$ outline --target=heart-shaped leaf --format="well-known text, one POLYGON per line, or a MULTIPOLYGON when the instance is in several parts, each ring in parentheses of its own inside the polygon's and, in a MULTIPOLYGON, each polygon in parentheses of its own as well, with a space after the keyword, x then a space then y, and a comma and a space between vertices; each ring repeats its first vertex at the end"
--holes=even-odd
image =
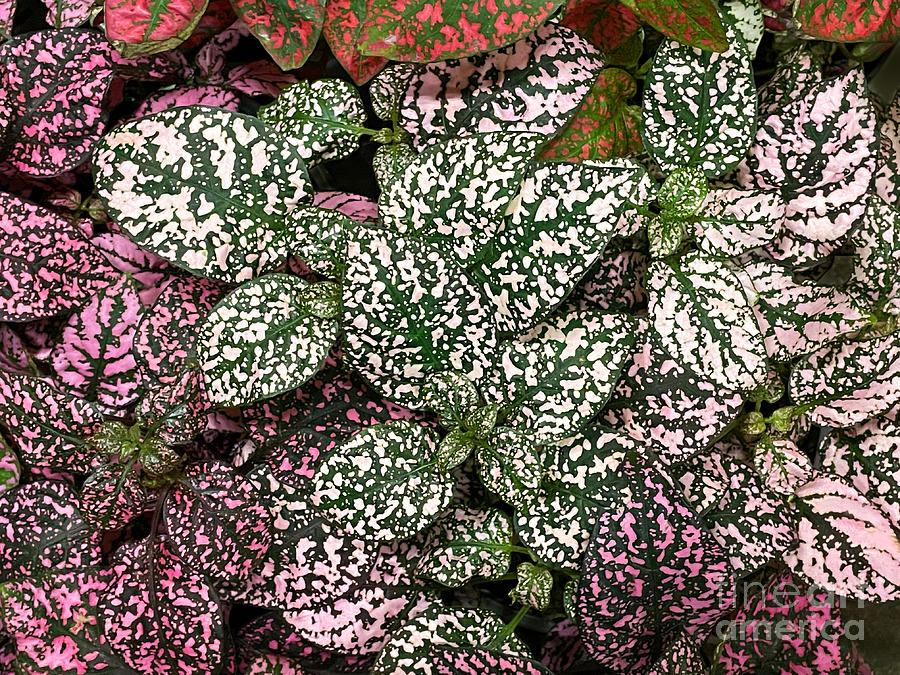
POLYGON ((325 15, 325 0, 317 0, 302 4, 288 0, 231 0, 236 14, 249 28, 252 33, 260 42, 278 66, 284 70, 293 70, 303 65, 314 49, 321 33, 325 15))
POLYGON ((175 108, 124 124, 104 137, 94 156, 94 176, 98 191, 110 216, 138 245, 193 273, 230 282, 244 281, 280 263, 286 255, 280 242, 281 219, 295 206, 311 197, 311 186, 305 170, 300 142, 274 133, 254 118, 218 109, 199 107, 175 108))
POLYGON ((303 296, 317 288, 299 278, 283 274, 273 274, 243 284, 225 297, 212 310, 198 332, 197 352, 208 398, 213 403, 237 406, 284 392, 302 385, 321 367, 337 336, 338 326, 334 318, 321 318, 312 313, 303 296), (260 361, 260 354, 266 354, 265 361, 260 361))
POLYGON ((732 42, 729 38, 727 22, 721 21, 715 0, 623 0, 623 4, 631 8, 639 17, 667 36, 692 47, 719 52, 726 50, 732 42))
POLYGON ((14 37, 0 46, 0 63, 5 64, 0 81, 7 94, 5 105, 9 107, 9 120, 3 134, 3 147, 8 159, 17 170, 36 176, 54 176, 70 170, 82 163, 100 138, 106 117, 103 102, 113 76, 111 48, 101 34, 90 30, 68 28, 42 31, 14 37))
POLYGON ((199 23, 207 7, 209 0, 104 0, 104 25, 107 37, 116 49, 127 58, 164 52, 177 46, 189 37, 199 23))
POLYGON ((411 79, 418 71, 415 65, 404 63, 397 63, 389 66, 380 72, 371 82, 369 86, 369 92, 372 106, 376 115, 386 121, 399 121, 400 106, 409 87, 411 79))
POLYGON ((478 475, 485 487, 496 494, 502 499, 518 508, 522 508, 536 498, 541 479, 542 467, 537 443, 532 436, 506 427, 496 428, 486 443, 478 448, 476 455, 478 467, 478 475))

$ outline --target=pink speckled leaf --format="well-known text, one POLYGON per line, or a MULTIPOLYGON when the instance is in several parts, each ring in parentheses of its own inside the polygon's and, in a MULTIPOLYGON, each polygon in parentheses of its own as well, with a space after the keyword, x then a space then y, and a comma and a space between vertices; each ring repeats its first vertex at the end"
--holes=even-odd
POLYGON ((7 38, 11 35, 13 19, 16 9, 16 0, 0 0, 0 36, 7 38))
POLYGON ((851 236, 851 242, 855 247, 855 263, 850 286, 872 301, 875 306, 891 314, 900 314, 900 212, 897 208, 897 204, 890 205, 878 195, 872 195, 863 219, 857 225, 851 236))
POLYGON ((771 191, 730 188, 710 189, 699 211, 699 218, 696 227, 699 249, 714 255, 733 257, 763 246, 779 234, 785 214, 785 205, 778 191, 771 191))
POLYGON ((592 45, 569 29, 552 23, 538 29, 534 34, 498 51, 466 59, 428 64, 414 74, 400 103, 400 125, 412 135, 417 147, 424 146, 429 139, 495 131, 526 131, 550 136, 557 132, 575 112, 594 83, 603 64, 600 54, 592 45))
POLYGON ((620 469, 628 479, 628 487, 620 493, 620 503, 598 516, 593 536, 586 552, 582 575, 570 605, 590 655, 604 665, 617 670, 646 668, 658 655, 659 646, 685 631, 701 640, 721 615, 732 607, 734 598, 727 555, 714 538, 705 531, 674 490, 653 468, 629 463, 620 469))
POLYGON ((728 48, 729 41, 726 35, 726 29, 719 15, 717 4, 714 0, 623 0, 623 4, 630 8, 642 19, 667 36, 684 44, 706 50, 723 51, 728 48))
POLYGON ((900 198, 900 173, 897 169, 900 164, 900 92, 898 92, 884 114, 879 130, 881 139, 878 152, 878 166, 875 179, 875 190, 882 199, 895 206, 900 198))
POLYGON ((146 505, 148 494, 128 464, 105 464, 96 468, 86 480, 81 490, 81 509, 85 521, 94 528, 102 530, 112 530, 121 528, 143 511, 146 505))
POLYGON ((325 10, 326 14, 322 32, 334 56, 356 84, 360 85, 368 81, 387 64, 388 60, 380 56, 366 56, 360 50, 360 36, 365 27, 367 8, 365 4, 347 0, 327 0, 325 10))
POLYGON ((123 274, 119 280, 101 291, 83 308, 71 317, 64 328, 61 340, 52 352, 52 369, 68 390, 82 397, 110 407, 124 407, 138 398, 141 380, 132 351, 135 332, 143 310, 134 282, 123 274))
POLYGON ((22 468, 14 451, 5 440, 0 437, 0 495, 14 488, 18 485, 21 476, 22 468))
POLYGON ((13 38, 0 47, 0 63, 6 64, 2 74, 2 86, 11 93, 7 101, 12 116, 3 141, 4 153, 15 168, 32 175, 54 176, 74 168, 83 162, 101 135, 106 114, 102 104, 113 76, 111 48, 98 32, 68 28, 43 31, 13 38))
POLYGON ((84 23, 89 19, 91 11, 95 3, 95 0, 42 0, 47 8, 47 23, 51 26, 58 28, 71 27, 76 27, 84 23))
POLYGON ((328 191, 322 191, 315 194, 313 200, 313 206, 320 208, 338 211, 358 222, 365 223, 375 223, 378 218, 378 209, 377 202, 367 197, 344 192, 328 191))
POLYGON ((177 270, 163 259, 139 247, 126 237, 116 232, 107 232, 94 237, 92 241, 103 253, 113 267, 120 271, 128 274, 137 282, 138 294, 143 305, 148 307, 152 305, 166 283, 177 270))
POLYGON ((260 60, 245 64, 240 64, 230 69, 225 76, 224 81, 231 88, 249 96, 262 96, 277 97, 283 89, 296 83, 297 79, 294 75, 284 72, 269 60, 260 60))
POLYGON ((696 374, 685 364, 674 359, 661 344, 661 340, 645 319, 641 320, 636 331, 636 348, 630 359, 626 361, 619 380, 601 415, 604 422, 632 437, 635 441, 648 444, 663 461, 669 462, 694 453, 706 447, 736 418, 743 408, 743 398, 738 394, 722 390, 707 378, 696 374))
POLYGON ((87 304, 94 294, 115 278, 115 272, 103 256, 86 238, 79 228, 51 211, 4 193, 0 193, 0 275, 4 280, 4 287, 0 295, 0 321, 27 321, 71 312, 87 304))
POLYGON ((554 673, 564 673, 569 671, 573 666, 586 658, 584 647, 576 626, 567 617, 559 620, 548 630, 547 639, 540 651, 541 662, 554 673))
POLYGON ((603 52, 611 52, 624 44, 639 28, 640 20, 633 11, 617 0, 567 0, 561 24, 570 28, 589 41, 603 52))
MULTIPOLYGON (((812 471, 812 466, 808 456, 800 451, 795 442, 789 439, 781 439, 763 438, 755 447, 753 457, 754 465, 769 489, 786 497, 793 495, 797 489, 811 479, 812 471)), ((829 439, 829 447, 833 447, 829 439)))
POLYGON ((104 420, 95 404, 57 390, 45 379, 18 375, 0 371, 0 423, 14 433, 12 439, 22 460, 28 465, 82 473, 88 473, 95 461, 94 453, 84 441, 99 430, 104 420))
POLYGON ((741 186, 780 190, 786 205, 784 225, 789 231, 815 243, 835 241, 844 236, 864 214, 867 194, 871 186, 877 166, 878 140, 874 107, 869 103, 864 71, 858 66, 835 78, 826 80, 814 70, 800 88, 801 96, 794 93, 790 102, 760 119, 755 140, 747 156, 737 168, 736 179, 741 186))
POLYGON ((212 578, 215 585, 237 583, 248 579, 259 560, 264 557, 272 541, 272 523, 268 512, 260 502, 253 484, 225 464, 206 463, 192 466, 186 470, 177 484, 173 487, 164 509, 164 519, 173 550, 191 568, 212 578))
POLYGON ((173 108, 194 105, 199 105, 215 107, 237 112, 240 101, 239 97, 235 92, 217 85, 208 84, 196 86, 186 85, 177 87, 173 89, 154 93, 144 99, 131 116, 134 119, 173 108))
POLYGON ((99 533, 95 533, 86 523, 78 506, 79 500, 69 484, 56 481, 37 481, 0 494, 0 581, 44 573, 49 570, 74 568, 99 564, 102 559, 99 533))
POLYGON ((667 644, 659 657, 646 672, 646 675, 690 675, 707 672, 707 667, 700 650, 701 642, 684 632, 681 637, 676 638, 667 644))
POLYGON ((436 675, 552 675, 550 671, 537 661, 521 656, 504 654, 484 649, 478 649, 468 645, 462 646, 436 645, 429 648, 426 658, 432 673, 436 675))
POLYGON ((278 66, 284 70, 296 69, 303 65, 315 47, 321 33, 325 15, 325 0, 312 0, 308 2, 297 0, 232 0, 232 5, 237 15, 249 28, 251 32, 260 42, 278 66))
POLYGON ((790 394, 793 401, 804 406, 810 419, 815 423, 826 426, 850 426, 864 421, 893 407, 900 399, 900 335, 895 333, 882 337, 849 340, 825 346, 800 360, 792 371, 790 381, 790 394))
POLYGON ((900 530, 881 510, 844 480, 826 475, 821 475, 797 490, 794 502, 798 518, 797 543, 783 557, 792 571, 822 589, 844 596, 879 602, 900 599, 900 530))
POLYGON ((864 0, 797 0, 793 13, 794 18, 805 33, 817 39, 841 42, 858 42, 862 41, 889 42, 897 40, 900 35, 900 4, 892 0, 877 0, 873 2, 864 0))
POLYGON ((107 37, 119 52, 127 58, 164 52, 184 42, 191 34, 199 22, 208 5, 208 0, 104 0, 104 23, 107 37))
POLYGON ((99 618, 106 638, 115 652, 121 655, 130 667, 142 673, 150 672, 162 675, 199 675, 218 672, 223 663, 226 640, 226 634, 218 598, 206 579, 191 569, 167 548, 165 541, 155 541, 151 549, 146 539, 119 550, 110 574, 108 593, 103 594, 99 603, 99 618))
POLYGON ((166 444, 175 445, 188 443, 207 428, 208 414, 213 413, 213 406, 208 400, 203 389, 201 374, 197 368, 184 370, 173 382, 166 383, 151 381, 145 383, 145 391, 138 404, 136 413, 145 423, 157 426, 158 434, 166 444))

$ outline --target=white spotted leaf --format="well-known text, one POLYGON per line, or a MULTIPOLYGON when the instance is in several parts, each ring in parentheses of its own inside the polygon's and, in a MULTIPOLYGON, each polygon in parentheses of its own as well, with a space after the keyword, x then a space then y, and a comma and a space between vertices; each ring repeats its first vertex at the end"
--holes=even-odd
POLYGON ((496 428, 487 443, 477 449, 476 454, 479 476, 483 484, 502 499, 518 508, 522 508, 535 499, 540 484, 542 469, 538 445, 530 435, 505 427, 496 428))
POLYGON ((314 317, 302 297, 311 285, 300 278, 284 274, 272 274, 243 284, 222 299, 212 310, 200 328, 197 343, 197 354, 203 375, 206 393, 212 403, 227 406, 239 406, 297 388, 311 378, 323 364, 338 334, 338 320, 314 317))
POLYGON ((718 188, 709 190, 702 206, 696 226, 699 249, 711 255, 733 257, 763 246, 775 238, 780 232, 786 208, 779 192, 772 190, 729 188, 718 188))
POLYGON ((517 568, 517 583, 515 587, 510 593, 510 598, 516 601, 534 608, 539 611, 544 611, 549 604, 553 583, 552 574, 547 568, 523 561, 517 568))

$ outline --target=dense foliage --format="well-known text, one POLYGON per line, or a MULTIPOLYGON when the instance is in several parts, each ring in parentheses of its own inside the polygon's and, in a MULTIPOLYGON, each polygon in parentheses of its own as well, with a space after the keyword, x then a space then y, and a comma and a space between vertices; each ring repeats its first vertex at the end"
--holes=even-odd
POLYGON ((900 600, 900 97, 888 63, 899 54, 900 4, 891 0, 557 0, 442 3, 419 0, 43 0, 0 0, 0 538, 0 674, 301 674, 834 673, 869 673, 842 623, 843 602, 900 600))

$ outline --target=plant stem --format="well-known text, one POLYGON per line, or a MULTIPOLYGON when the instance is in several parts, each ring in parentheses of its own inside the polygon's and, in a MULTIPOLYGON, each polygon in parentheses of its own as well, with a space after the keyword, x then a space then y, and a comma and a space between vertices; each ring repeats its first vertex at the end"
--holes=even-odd
POLYGON ((487 649, 499 649, 513 633, 519 623, 529 611, 530 607, 524 604, 519 610, 512 620, 497 633, 488 645, 487 649))

